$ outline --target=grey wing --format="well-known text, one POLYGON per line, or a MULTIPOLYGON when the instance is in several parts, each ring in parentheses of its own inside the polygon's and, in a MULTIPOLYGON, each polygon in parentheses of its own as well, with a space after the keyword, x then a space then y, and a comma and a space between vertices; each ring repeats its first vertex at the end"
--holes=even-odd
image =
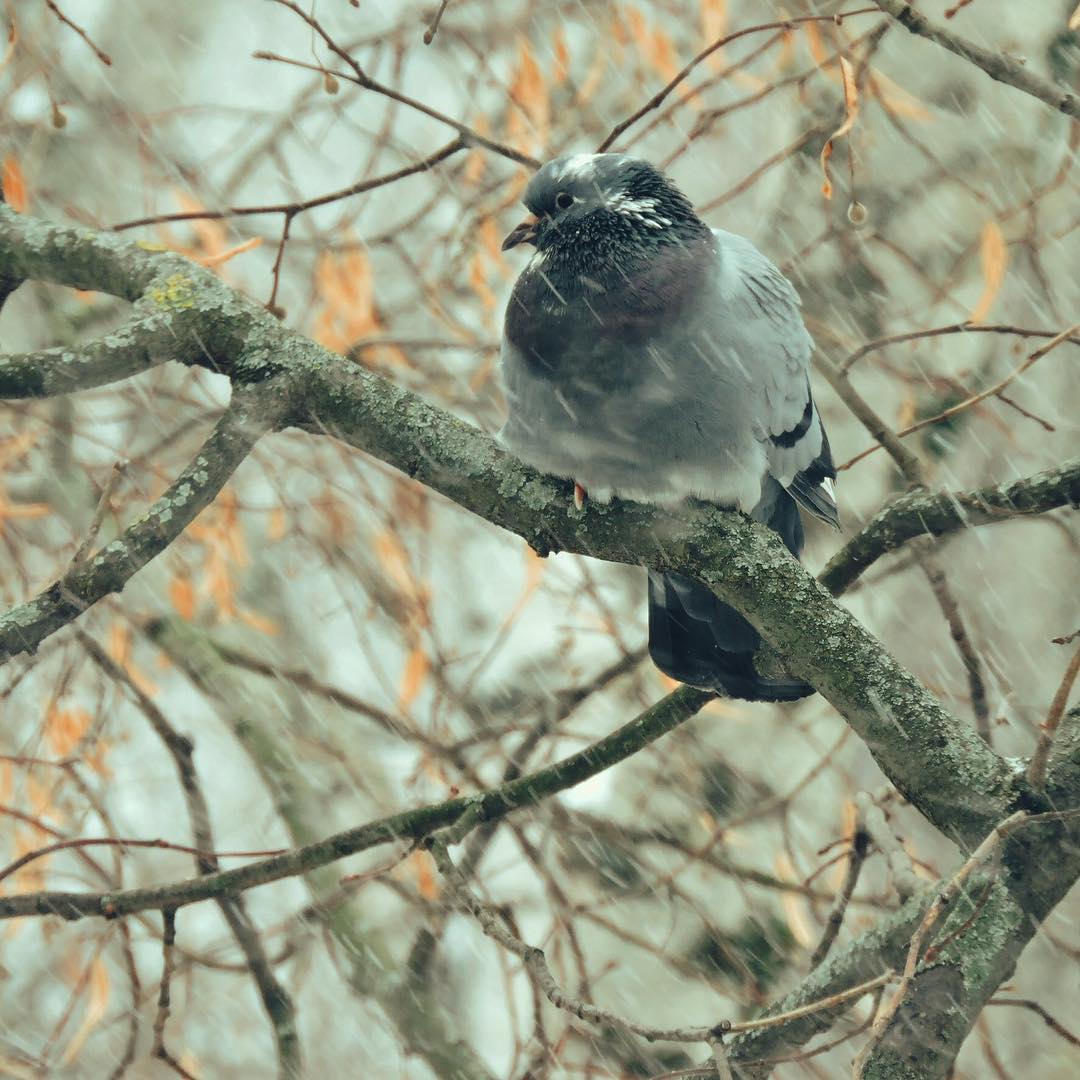
POLYGON ((769 472, 808 512, 838 527, 839 523, 832 485, 836 473, 823 425, 814 403, 808 374, 815 343, 803 324, 798 293, 777 268, 747 239, 719 230, 714 230, 720 262, 719 286, 724 300, 741 322, 740 332, 753 398, 755 432, 765 447, 769 472))

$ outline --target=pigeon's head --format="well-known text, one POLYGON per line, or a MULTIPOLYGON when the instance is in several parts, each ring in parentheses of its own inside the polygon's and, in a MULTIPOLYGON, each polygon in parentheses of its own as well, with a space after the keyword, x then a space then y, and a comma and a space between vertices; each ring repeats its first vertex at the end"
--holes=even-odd
POLYGON ((691 203, 667 177, 648 162, 617 153, 567 155, 548 162, 531 178, 522 200, 531 213, 503 242, 504 251, 523 243, 532 243, 540 252, 587 247, 642 244, 651 249, 669 243, 684 243, 709 231, 694 212, 691 203))

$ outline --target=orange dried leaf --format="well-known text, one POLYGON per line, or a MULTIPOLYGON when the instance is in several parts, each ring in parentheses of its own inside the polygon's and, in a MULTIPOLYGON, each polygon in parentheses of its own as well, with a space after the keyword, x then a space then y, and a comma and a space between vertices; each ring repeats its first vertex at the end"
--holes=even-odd
MULTIPOLYGON (((816 939, 808 918, 806 901, 793 892, 785 892, 781 901, 788 927, 794 939, 804 947, 812 947, 816 939)), ((781 852, 775 858, 775 872, 781 880, 792 882, 797 881, 798 877, 788 856, 781 852)))
MULTIPOLYGON (((43 855, 31 861, 21 868, 10 891, 17 893, 25 893, 41 891, 46 885, 44 873, 51 856, 43 855)), ((39 848, 42 842, 31 832, 17 828, 14 832, 11 852, 13 860, 17 860, 39 848)))
POLYGON ((1068 21, 1067 25, 1069 30, 1072 31, 1080 30, 1080 5, 1079 3, 1076 9, 1068 21))
POLYGON ((485 266, 484 252, 478 248, 471 259, 469 280, 473 291, 477 296, 485 310, 490 313, 496 306, 497 301, 495 295, 488 284, 485 266))
POLYGON ((263 243, 262 237, 254 237, 230 249, 214 254, 202 256, 198 260, 202 265, 212 268, 232 259, 238 255, 258 247, 263 243))
POLYGON ((189 622, 194 619, 196 610, 196 599, 194 586, 189 575, 184 571, 173 576, 168 587, 168 594, 171 602, 178 615, 184 620, 189 622))
MULTIPOLYGON (((486 168, 487 152, 481 147, 474 147, 469 153, 463 173, 464 180, 467 184, 474 185, 480 182, 486 168)), ((490 123, 486 115, 480 114, 476 119, 473 125, 474 130, 479 134, 486 137, 490 135, 490 123)))
POLYGON ((602 82, 607 66, 608 58, 603 47, 598 47, 592 63, 575 96, 575 104, 580 105, 585 104, 592 98, 602 82))
POLYGON ((869 84, 873 93, 885 109, 894 115, 920 122, 929 122, 935 119, 934 115, 912 94, 884 75, 874 72, 869 76, 869 84))
POLYGON ((556 86, 563 84, 568 77, 569 71, 570 56, 564 27, 560 25, 556 30, 553 43, 554 67, 552 79, 556 86))
POLYGON ((983 292, 969 317, 969 322, 983 322, 991 309, 1004 281, 1008 258, 1007 245, 1000 227, 996 221, 990 220, 983 227, 981 236, 980 253, 981 270, 984 283, 983 292))
POLYGON ((820 162, 823 175, 822 193, 826 199, 831 198, 833 190, 827 162, 831 156, 835 139, 847 135, 852 129, 858 117, 859 107, 858 91, 852 66, 846 58, 840 57, 845 105, 845 117, 843 122, 826 141, 821 151, 820 162))
POLYGON ((107 637, 106 649, 111 658, 120 666, 125 666, 130 656, 132 640, 130 628, 121 622, 114 622, 110 627, 107 637))
POLYGON ((430 662, 421 645, 417 642, 410 653, 405 665, 400 688, 398 706, 401 711, 407 710, 417 696, 430 669, 430 662))
POLYGON ((780 72, 786 71, 794 64, 796 49, 796 34, 791 30, 783 32, 781 46, 776 59, 776 70, 780 72))
POLYGON ((649 39, 647 23, 644 14, 637 8, 632 7, 627 9, 625 17, 630 39, 634 41, 642 52, 647 52, 649 47, 649 39))
MULTIPOLYGON (((214 256, 226 250, 226 228, 219 220, 197 219, 186 222, 195 233, 197 244, 194 253, 206 256, 214 256)), ((198 213, 207 210, 204 205, 181 189, 173 189, 174 197, 181 210, 186 213, 198 213)))
POLYGON ((92 716, 87 710, 79 707, 59 709, 55 704, 48 709, 43 727, 43 733, 52 751, 61 758, 67 757, 89 730, 92 722, 92 716))
POLYGON ((283 507, 279 506, 273 508, 270 514, 267 529, 268 538, 272 541, 279 541, 286 535, 287 527, 287 518, 283 507))
POLYGON ((29 203, 26 182, 21 168, 13 154, 5 157, 0 175, 0 181, 6 201, 15 211, 22 213, 27 211, 29 203))
POLYGON ((814 22, 807 22, 802 24, 807 41, 808 48, 812 57, 819 67, 831 78, 835 78, 834 74, 828 70, 829 52, 825 45, 818 25, 814 22))
MULTIPOLYGON (((728 19, 726 0, 701 0, 700 7, 702 36, 705 42, 710 44, 726 36, 728 19)), ((723 65, 719 55, 723 50, 719 50, 708 58, 707 63, 715 69, 719 69, 723 65)))
POLYGON ((417 882, 417 889, 420 896, 423 900, 433 901, 438 899, 440 894, 439 885, 434 873, 432 860, 426 852, 416 851, 410 858, 417 882))
POLYGON ((413 584, 409 555, 397 534, 386 529, 375 538, 374 548, 376 555, 394 584, 403 591, 411 592, 413 584))
MULTIPOLYGON (((542 146, 546 142, 549 126, 549 94, 544 78, 527 39, 523 37, 519 40, 517 66, 509 88, 510 97, 523 114, 528 124, 528 133, 534 146, 542 146)), ((516 114, 519 127, 522 116, 511 111, 509 119, 513 121, 516 114)), ((516 130, 513 134, 526 134, 516 130)))
POLYGON ((241 620, 254 629, 269 636, 274 636, 280 633, 280 627, 274 620, 244 608, 238 607, 236 613, 241 620))
POLYGON ((24 783, 27 802, 31 813, 35 818, 51 817, 55 820, 62 820, 64 815, 54 804, 53 795, 54 787, 37 780, 32 774, 27 774, 24 783))

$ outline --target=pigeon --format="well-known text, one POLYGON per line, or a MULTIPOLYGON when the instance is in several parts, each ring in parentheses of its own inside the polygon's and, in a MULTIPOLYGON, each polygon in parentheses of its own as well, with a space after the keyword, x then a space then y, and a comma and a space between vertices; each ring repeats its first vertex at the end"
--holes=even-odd
MULTIPOLYGON (((523 201, 530 213, 503 241, 503 251, 528 243, 536 250, 514 285, 505 316, 500 364, 509 415, 497 438, 512 453, 538 470, 574 481, 576 495, 604 502, 615 496, 672 509, 690 497, 740 510, 776 532, 797 559, 805 542, 800 509, 839 528, 833 481, 836 475, 827 437, 812 395, 808 372, 814 344, 803 323, 798 294, 776 267, 747 239, 706 225, 674 183, 651 163, 617 153, 563 155, 544 164, 526 186, 523 201)), ((752 662, 761 637, 743 616, 690 576, 648 571, 649 653, 662 672, 681 682, 746 700, 785 701, 806 697, 814 688, 793 677, 761 675, 752 662)))

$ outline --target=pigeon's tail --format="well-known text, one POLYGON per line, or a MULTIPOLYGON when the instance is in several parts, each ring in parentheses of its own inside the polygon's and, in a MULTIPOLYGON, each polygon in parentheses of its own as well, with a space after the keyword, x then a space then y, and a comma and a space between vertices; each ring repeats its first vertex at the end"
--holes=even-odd
MULTIPOLYGON (((760 635, 738 611, 718 599, 708 587, 684 575, 648 572, 649 601, 649 649, 654 663, 668 676, 699 688, 716 690, 735 698, 763 701, 792 701, 813 694, 813 687, 795 678, 769 678, 759 675, 753 665, 753 656, 760 643, 760 635)), ((796 501, 770 477, 765 496, 752 515, 777 532, 796 558, 803 547, 803 530, 796 501)))

